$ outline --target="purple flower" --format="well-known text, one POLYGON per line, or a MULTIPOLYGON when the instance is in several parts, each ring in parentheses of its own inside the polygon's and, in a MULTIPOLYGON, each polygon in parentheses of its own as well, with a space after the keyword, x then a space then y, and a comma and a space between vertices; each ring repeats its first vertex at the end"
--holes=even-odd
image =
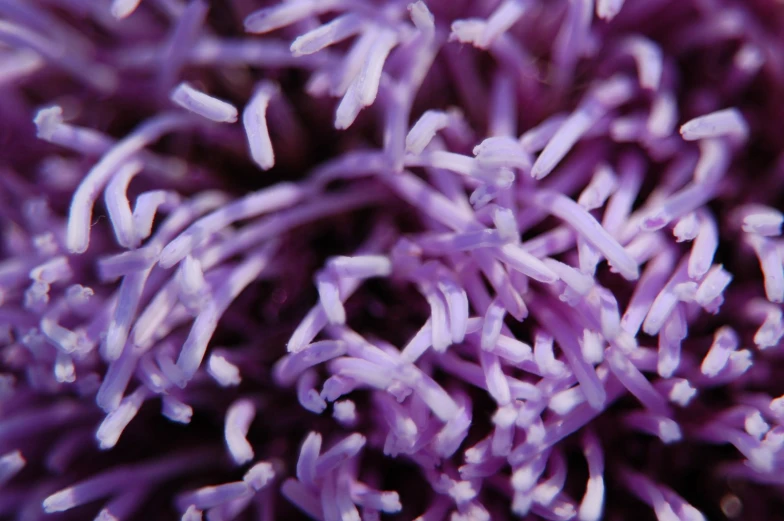
POLYGON ((512 518, 593 521, 639 517, 670 521, 779 518, 784 456, 784 398, 780 383, 784 290, 784 135, 779 127, 784 111, 784 13, 774 0, 426 0, 410 1, 306 0, 209 2, 205 0, 0 0, 0 519, 201 520, 264 519, 471 521, 512 518))

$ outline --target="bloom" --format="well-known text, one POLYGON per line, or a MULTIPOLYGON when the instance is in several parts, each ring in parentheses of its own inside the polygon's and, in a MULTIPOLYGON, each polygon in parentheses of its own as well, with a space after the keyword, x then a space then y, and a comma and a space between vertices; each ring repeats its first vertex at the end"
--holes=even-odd
POLYGON ((781 239, 782 135, 776 126, 784 83, 783 12, 771 2, 533 0, 376 2, 295 0, 265 4, 116 0, 107 3, 48 1, 0 3, 0 102, 4 115, 0 281, 0 513, 23 518, 55 513, 99 519, 288 519, 297 513, 327 521, 381 518, 479 520, 515 516, 588 521, 627 516, 645 503, 660 521, 725 518, 774 519, 784 444, 778 353, 784 333, 784 244, 781 239))

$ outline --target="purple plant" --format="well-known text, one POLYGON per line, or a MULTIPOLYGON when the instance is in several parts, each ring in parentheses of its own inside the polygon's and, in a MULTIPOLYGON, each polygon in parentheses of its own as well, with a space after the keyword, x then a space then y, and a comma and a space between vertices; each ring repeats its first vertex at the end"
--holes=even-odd
POLYGON ((775 0, 285 0, 0 0, 0 519, 229 521, 233 519, 349 521, 391 519, 430 521, 655 519, 669 521, 784 519, 784 366, 784 240, 780 239, 784 214, 784 4, 775 0))

